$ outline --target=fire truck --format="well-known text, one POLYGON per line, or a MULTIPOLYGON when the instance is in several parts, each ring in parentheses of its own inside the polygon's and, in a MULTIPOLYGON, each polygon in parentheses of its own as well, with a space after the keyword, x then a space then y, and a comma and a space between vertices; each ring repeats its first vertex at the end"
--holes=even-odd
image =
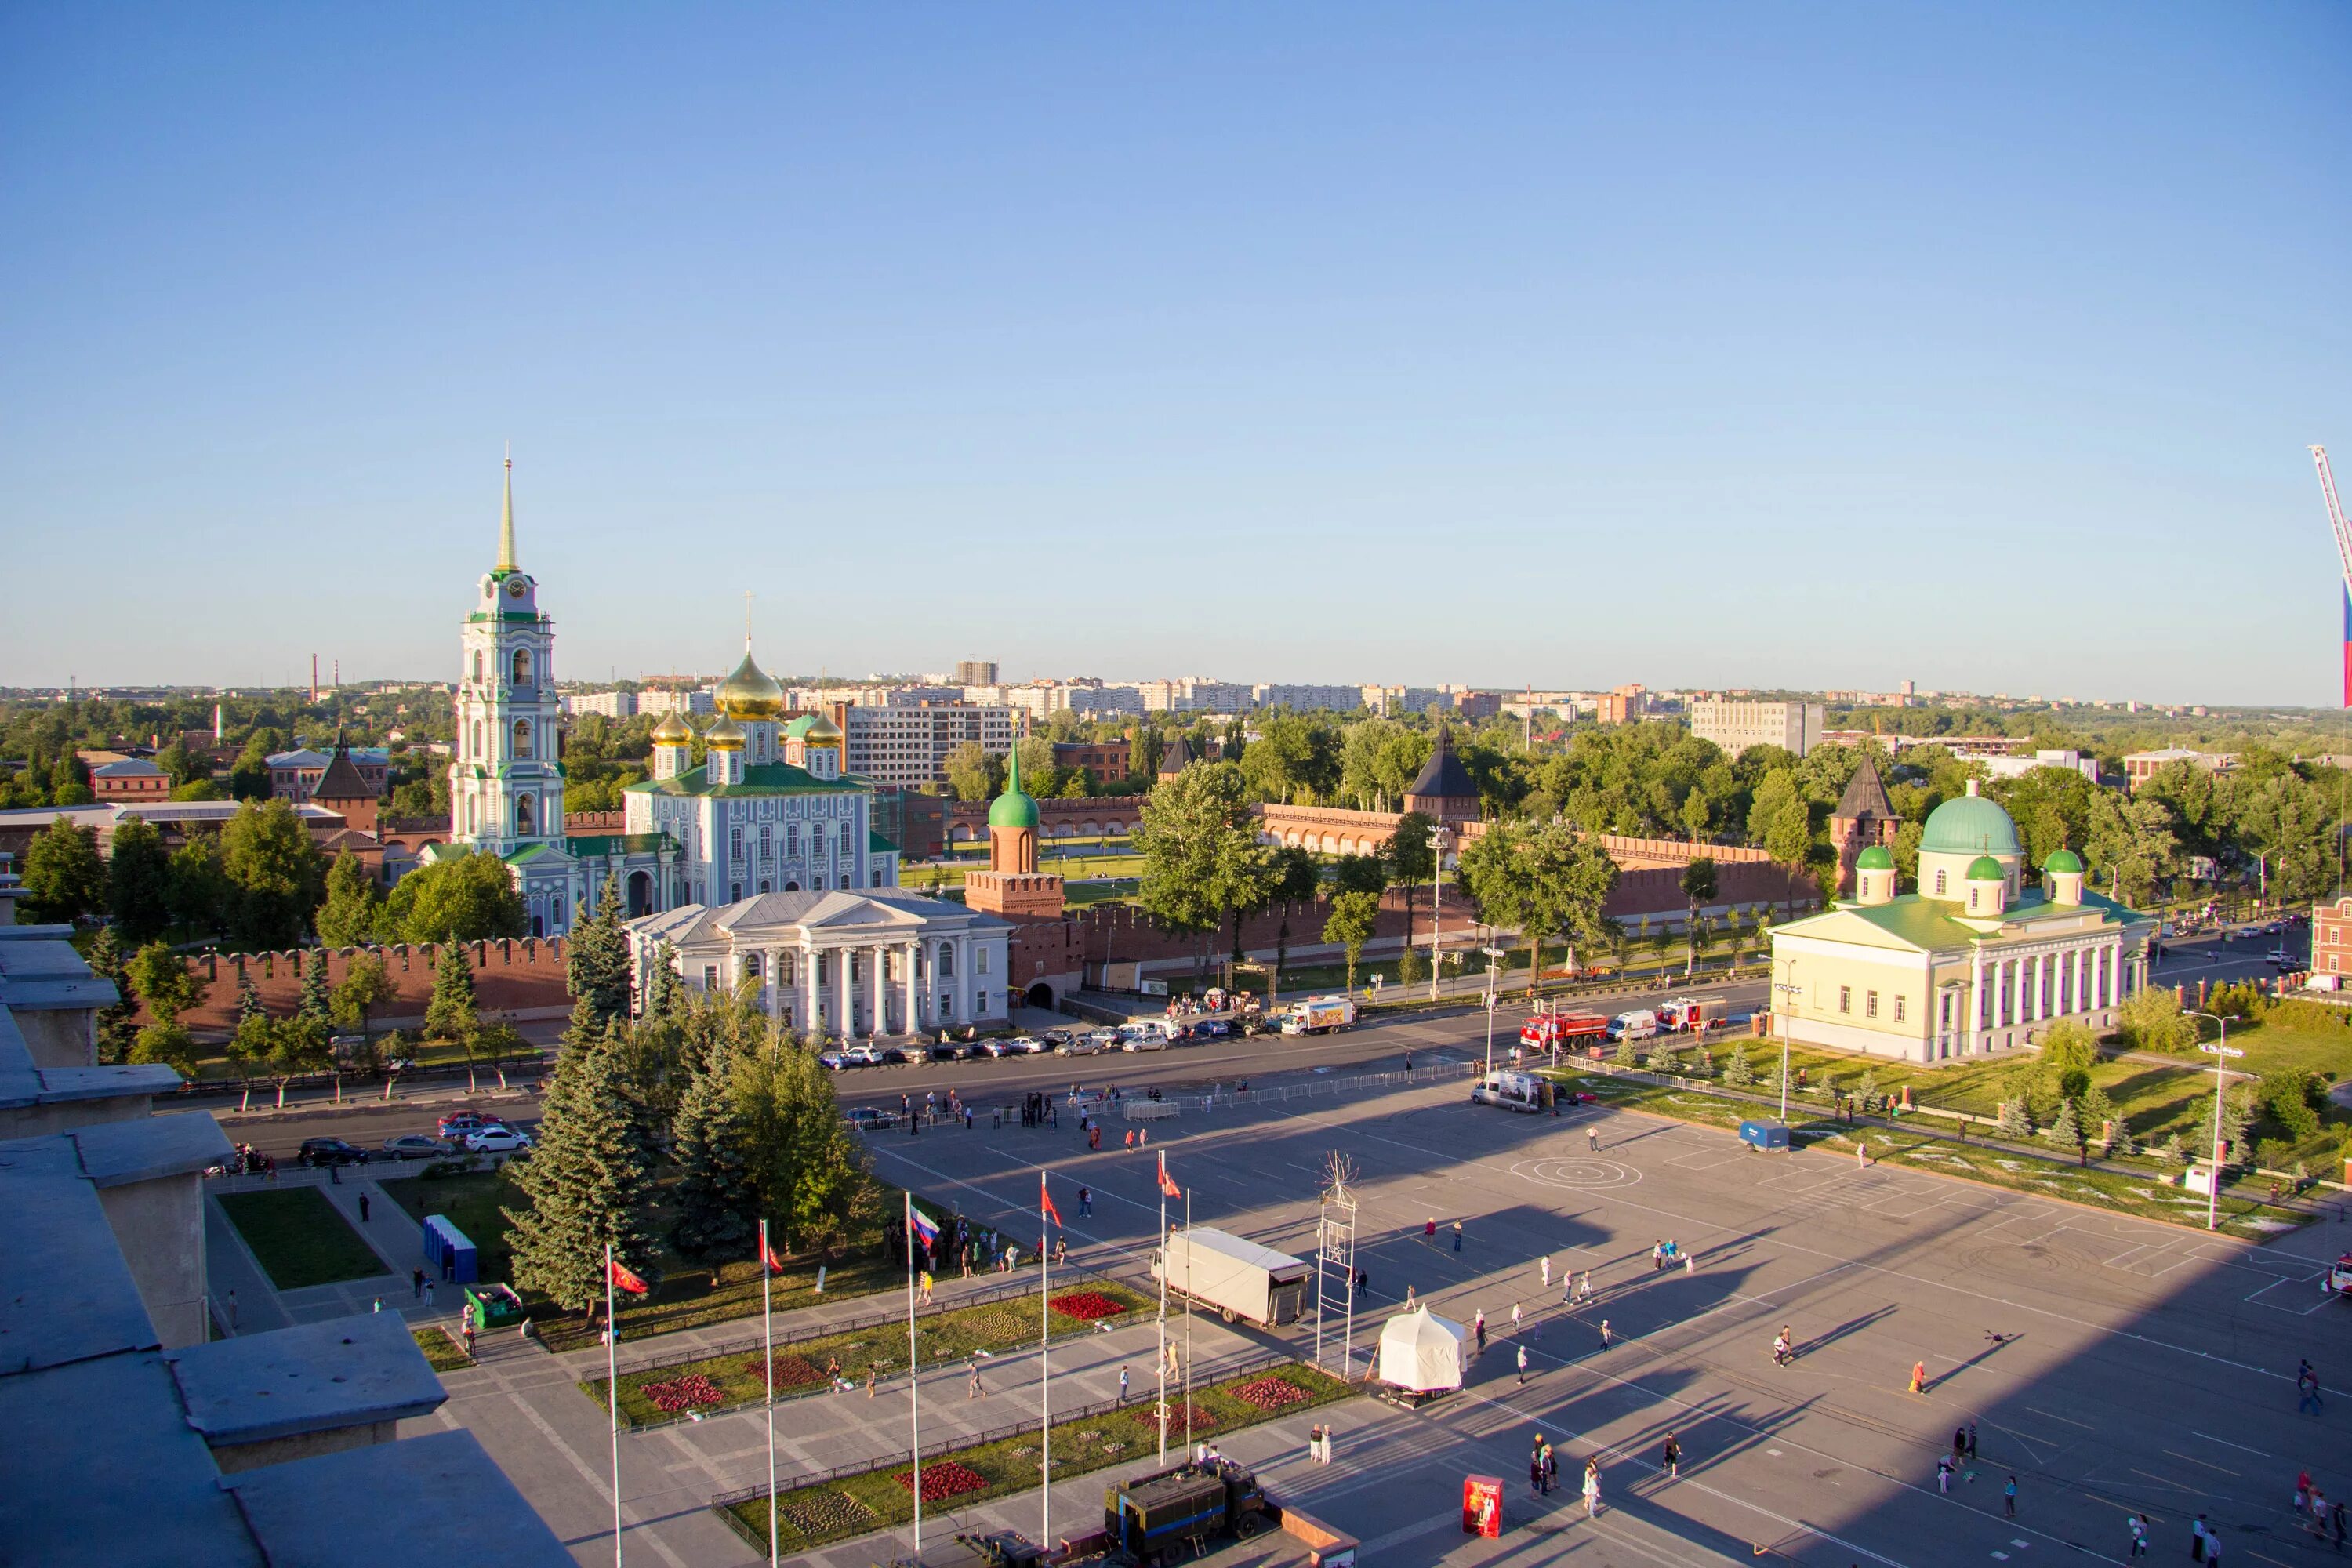
POLYGON ((1597 1015, 1547 1013, 1533 1016, 1523 1024, 1519 1036, 1522 1047, 1534 1050, 1570 1049, 1600 1041, 1608 1027, 1608 1018, 1597 1015))

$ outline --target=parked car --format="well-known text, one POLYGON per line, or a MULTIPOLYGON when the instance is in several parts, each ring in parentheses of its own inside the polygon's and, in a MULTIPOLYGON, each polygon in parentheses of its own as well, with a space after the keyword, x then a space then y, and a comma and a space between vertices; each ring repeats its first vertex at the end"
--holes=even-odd
POLYGON ((1093 1032, 1085 1037, 1097 1051, 1115 1050, 1122 1044, 1121 1038, 1117 1032, 1106 1028, 1093 1032))
POLYGON ((1124 1039, 1119 1048, 1129 1053, 1157 1051, 1165 1049, 1168 1044, 1167 1037, 1160 1032, 1145 1033, 1139 1032, 1124 1039))
POLYGON ((1011 1038, 1003 1041, 1002 1054, 1041 1054, 1047 1048, 1042 1041, 1033 1037, 1023 1036, 1011 1038))
POLYGON ((457 1139, 485 1128, 504 1125, 498 1119, 486 1117, 473 1111, 457 1111, 442 1115, 436 1123, 436 1133, 445 1139, 457 1139))
POLYGON ((845 1114, 845 1120, 854 1129, 864 1131, 878 1131, 895 1126, 898 1120, 895 1112, 870 1106, 851 1107, 845 1114))
POLYGON ((371 1157, 370 1152, 336 1138, 320 1138, 303 1141, 296 1156, 298 1164, 322 1168, 330 1166, 367 1163, 371 1157))
POLYGON ((525 1152, 533 1148, 533 1141, 527 1133, 501 1126, 484 1129, 468 1134, 463 1141, 463 1146, 469 1152, 480 1153, 525 1152))
POLYGON ((2266 960, 2273 968, 2284 969, 2298 967, 2303 962, 2282 946, 2273 950, 2266 956, 2266 960))
POLYGON ((1084 1056, 1099 1054, 1106 1048, 1102 1042, 1094 1036, 1073 1031, 1061 1031, 1064 1037, 1055 1048, 1057 1054, 1071 1056, 1084 1056))
POLYGON ((1226 1037, 1234 1033, 1233 1026, 1229 1021, 1221 1019, 1202 1019, 1192 1024, 1189 1032, 1192 1037, 1200 1039, 1212 1039, 1226 1037))
POLYGON ((965 1059, 970 1053, 965 1045, 950 1040, 933 1043, 928 1048, 928 1058, 934 1061, 958 1061, 965 1059))
POLYGON ((919 1063, 925 1059, 923 1050, 919 1047, 891 1046, 881 1048, 879 1055, 881 1062, 887 1065, 899 1065, 919 1063))
POLYGON ((379 1152, 387 1157, 397 1161, 439 1158, 451 1152, 451 1145, 447 1141, 418 1133, 400 1135, 386 1141, 379 1152))

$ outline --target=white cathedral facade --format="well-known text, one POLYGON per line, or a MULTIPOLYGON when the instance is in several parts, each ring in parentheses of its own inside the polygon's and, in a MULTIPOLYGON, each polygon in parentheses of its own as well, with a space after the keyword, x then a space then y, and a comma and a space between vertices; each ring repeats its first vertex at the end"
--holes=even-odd
POLYGON ((625 787, 623 833, 567 837, 551 618, 537 605, 537 583, 517 564, 509 461, 497 565, 484 576, 464 626, 450 784, 452 842, 430 859, 481 849, 500 856, 522 895, 532 935, 561 936, 611 879, 621 891, 641 976, 666 939, 689 987, 750 989, 763 1007, 806 1031, 877 1034, 1004 1019, 1007 922, 954 903, 898 892, 899 848, 873 831, 873 784, 844 772, 842 731, 820 714, 784 719, 784 689, 746 654, 716 692, 717 721, 700 735, 706 760, 690 766, 696 733, 675 713, 655 729, 650 779, 625 787))

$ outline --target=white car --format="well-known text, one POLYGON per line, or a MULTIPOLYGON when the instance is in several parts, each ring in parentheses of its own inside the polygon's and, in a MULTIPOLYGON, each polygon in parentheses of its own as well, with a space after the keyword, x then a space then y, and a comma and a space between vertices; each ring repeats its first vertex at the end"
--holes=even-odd
POLYGON ((490 1127, 469 1133, 464 1138, 464 1146, 469 1152, 515 1152, 528 1151, 533 1147, 533 1141, 527 1133, 503 1127, 490 1127))
POLYGON ((1025 1036, 1013 1037, 1003 1042, 1004 1054, 1043 1054, 1046 1048, 1043 1041, 1034 1037, 1025 1036))

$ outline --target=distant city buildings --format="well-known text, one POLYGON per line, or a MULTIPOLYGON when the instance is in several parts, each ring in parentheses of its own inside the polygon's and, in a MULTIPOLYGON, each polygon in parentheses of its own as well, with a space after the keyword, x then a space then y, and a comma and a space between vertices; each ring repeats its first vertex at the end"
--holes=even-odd
MULTIPOLYGON (((1009 707, 968 704, 959 696, 944 700, 891 693, 896 700, 875 705, 842 704, 836 720, 846 740, 845 769, 851 775, 880 785, 909 788, 947 781, 947 758, 957 747, 972 742, 994 755, 1010 751, 1015 737, 1013 716, 1009 707)), ((935 689, 907 689, 909 693, 935 689)))
POLYGON ((1321 710, 1348 713, 1364 707, 1363 689, 1359 686, 1276 683, 1259 684, 1253 689, 1257 707, 1265 708, 1286 708, 1303 712, 1321 710))
POLYGON ((1059 768, 1075 768, 1084 771, 1097 786, 1127 782, 1131 774, 1131 745, 1127 740, 1105 742, 1055 743, 1053 748, 1055 764, 1059 768))
POLYGON ((1600 721, 1606 724, 1620 724, 1635 721, 1646 716, 1649 710, 1648 693, 1641 684, 1620 685, 1595 700, 1595 713, 1600 721))
MULTIPOLYGON (((334 753, 306 747, 273 753, 267 758, 273 797, 300 803, 311 800, 320 779, 334 758, 334 753)), ((378 795, 384 794, 390 757, 385 749, 354 747, 348 750, 349 760, 367 786, 378 795)))
POLYGON ((563 699, 563 710, 572 715, 596 714, 611 720, 623 720, 635 716, 639 712, 638 692, 614 689, 607 692, 572 695, 563 699))
POLYGON ((999 665, 993 660, 961 660, 955 666, 952 678, 954 684, 961 687, 993 686, 999 683, 999 665))
POLYGON ((1695 698, 1688 706, 1692 735, 1709 742, 1734 758, 1754 745, 1776 745, 1801 757, 1821 742, 1825 715, 1823 703, 1802 701, 1741 700, 1715 698, 1695 698))
POLYGON ((171 778, 153 763, 139 758, 127 758, 100 764, 90 769, 91 787, 97 798, 104 803, 167 800, 171 792, 171 778))
POLYGON ((711 689, 644 688, 635 694, 635 713, 650 715, 679 714, 688 716, 712 714, 715 710, 715 698, 711 689))
POLYGON ((2217 774, 2231 771, 2238 760, 2234 753, 2205 753, 2189 748, 2171 747, 2129 753, 2124 757, 2126 788, 2135 793, 2166 765, 2178 762, 2188 762, 2217 774))
POLYGON ((1982 759, 1990 777, 2013 779, 2041 768, 2056 768, 2078 773, 2095 784, 2101 780, 2096 760, 2073 749, 2042 749, 2027 756, 2008 756, 1982 759))

